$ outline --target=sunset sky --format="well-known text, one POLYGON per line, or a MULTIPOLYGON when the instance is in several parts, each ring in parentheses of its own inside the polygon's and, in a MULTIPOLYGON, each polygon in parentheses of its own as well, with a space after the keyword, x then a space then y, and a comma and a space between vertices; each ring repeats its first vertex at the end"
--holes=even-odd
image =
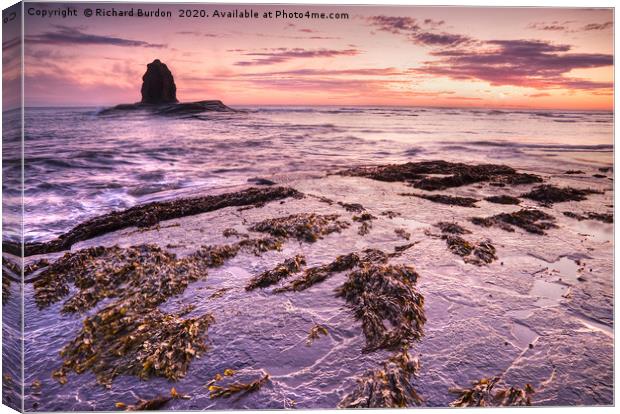
MULTIPOLYGON (((80 17, 54 18, 26 17, 25 74, 26 106, 108 105, 139 101, 141 81, 147 63, 158 57, 173 71, 180 101, 219 99, 230 105, 252 104, 317 105, 378 105, 514 107, 611 110, 613 103, 613 15, 611 9, 416 7, 285 6, 288 11, 347 12, 349 20, 267 19, 186 19, 177 17, 179 5, 158 6, 173 12, 172 19, 83 17, 84 8, 96 5, 66 4, 77 9, 80 17)), ((236 7, 212 5, 191 5, 212 13, 215 9, 229 11, 236 7)), ((119 10, 132 7, 155 11, 157 6, 109 4, 119 10)), ((261 7, 247 5, 236 9, 250 8, 262 14, 266 10, 276 11, 284 6, 261 7)), ((63 7, 57 3, 50 5, 30 3, 38 9, 63 7)))

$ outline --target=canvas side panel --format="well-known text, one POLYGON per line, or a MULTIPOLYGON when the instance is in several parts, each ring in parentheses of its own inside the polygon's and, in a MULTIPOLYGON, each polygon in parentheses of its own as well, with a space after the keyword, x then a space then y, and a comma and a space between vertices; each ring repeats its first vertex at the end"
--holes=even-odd
POLYGON ((22 271, 23 267, 22 244, 23 240, 22 227, 23 211, 22 198, 23 182, 22 169, 23 165, 22 148, 23 127, 22 122, 22 2, 3 10, 3 34, 2 55, 3 65, 2 82, 3 86, 2 168, 2 309, 2 404, 23 412, 23 337, 22 333, 23 319, 23 296, 22 271))

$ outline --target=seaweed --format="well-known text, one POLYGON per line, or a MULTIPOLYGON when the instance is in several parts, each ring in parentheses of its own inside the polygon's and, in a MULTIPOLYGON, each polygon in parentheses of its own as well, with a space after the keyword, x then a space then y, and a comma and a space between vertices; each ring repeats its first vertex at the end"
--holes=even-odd
POLYGON ((271 237, 267 237, 263 238, 253 239, 248 239, 240 241, 236 244, 240 249, 248 251, 252 253, 257 256, 268 251, 281 250, 283 243, 282 239, 271 237))
POLYGON ((585 172, 581 170, 568 170, 563 174, 572 175, 581 174, 585 174, 585 172))
POLYGON ((206 350, 205 340, 208 328, 214 320, 210 314, 184 319, 177 315, 165 313, 157 309, 146 310, 139 298, 117 302, 104 308, 92 316, 85 319, 81 330, 76 337, 63 348, 60 354, 64 361, 63 366, 52 374, 60 383, 67 383, 66 375, 71 371, 80 374, 87 371, 93 371, 99 383, 109 386, 117 375, 134 375, 144 379, 156 376, 177 380, 185 375, 191 360, 206 350))
POLYGON ((209 398, 213 399, 218 398, 227 398, 235 394, 241 393, 245 394, 246 393, 257 391, 268 382, 270 377, 269 374, 263 372, 263 374, 260 378, 250 382, 245 383, 237 381, 225 386, 217 385, 209 385, 209 398))
POLYGON ((260 232, 267 233, 275 237, 282 238, 296 238, 297 240, 312 243, 333 232, 339 232, 349 226, 349 222, 338 220, 340 216, 336 214, 330 215, 320 215, 313 213, 303 213, 301 214, 295 214, 284 217, 268 219, 262 221, 251 226, 249 230, 260 232))
POLYGON ((401 216, 401 213, 390 210, 386 210, 381 213, 382 216, 385 216, 389 218, 390 219, 392 219, 396 217, 401 216))
POLYGON ((354 312, 355 317, 362 322, 362 328, 366 338, 366 344, 365 351, 371 351, 382 348, 391 349, 406 345, 409 341, 419 339, 423 334, 423 326, 426 320, 423 307, 424 299, 414 286, 419 276, 413 267, 405 265, 390 265, 370 263, 363 263, 360 268, 349 273, 347 281, 336 290, 337 296, 344 298, 354 312), (389 321, 389 328, 385 325, 384 320, 389 321))
POLYGON ((399 228, 397 229, 395 229, 394 232, 395 234, 403 239, 408 240, 410 240, 411 234, 411 233, 406 231, 405 229, 399 228))
MULTIPOLYGON (((262 205, 269 202, 290 197, 302 198, 303 194, 290 187, 269 187, 267 188, 250 188, 239 192, 193 198, 188 198, 162 202, 154 202, 133 207, 125 210, 112 212, 89 220, 78 225, 66 233, 51 241, 39 243, 25 243, 24 250, 26 256, 67 250, 75 243, 86 240, 108 233, 134 226, 141 228, 150 227, 162 221, 205 213, 229 207, 255 205, 262 205)), ((3 242, 4 251, 17 255, 21 255, 21 246, 15 243, 3 242)))
POLYGON ((340 401, 337 408, 402 408, 422 404, 422 399, 415 390, 412 384, 412 379, 416 377, 419 370, 419 362, 417 358, 411 356, 405 348, 383 363, 383 368, 370 371, 358 380, 356 389, 340 401))
POLYGON ((601 172, 606 173, 610 171, 612 171, 613 168, 611 167, 600 167, 598 170, 601 172))
POLYGON ((229 229, 225 229, 222 233, 223 236, 227 238, 233 237, 242 238, 249 238, 248 234, 238 232, 236 229, 232 228, 227 228, 229 229))
POLYGON ((11 287, 11 281, 9 277, 3 269, 2 276, 2 305, 5 305, 8 301, 10 297, 11 293, 10 289, 11 287))
POLYGON ((135 404, 129 405, 122 402, 118 402, 115 404, 115 408, 122 409, 125 411, 135 411, 152 410, 156 410, 161 408, 165 406, 170 400, 182 398, 183 399, 188 399, 189 397, 187 395, 179 394, 173 386, 170 392, 170 396, 158 396, 154 398, 146 400, 147 399, 139 399, 135 404))
POLYGON ((443 235, 442 238, 445 239, 450 251, 455 254, 461 256, 466 263, 481 265, 485 263, 487 264, 497 259, 496 250, 490 240, 484 240, 478 243, 471 243, 459 236, 453 235, 443 235))
POLYGON ((297 255, 288 259, 287 259, 272 269, 268 270, 253 278, 249 282, 245 288, 247 292, 258 288, 264 288, 275 284, 288 277, 292 274, 298 272, 306 263, 305 257, 302 255, 297 255))
POLYGON ((486 378, 473 382, 471 388, 458 389, 449 389, 451 393, 459 394, 458 398, 449 404, 452 407, 516 406, 531 406, 531 395, 535 392, 530 384, 526 384, 524 389, 514 387, 498 389, 493 393, 495 386, 499 381, 501 377, 494 377, 492 378, 486 378))
POLYGON ((162 303, 170 297, 182 293, 189 284, 207 276, 208 268, 220 266, 243 250, 259 255, 268 250, 279 250, 282 244, 281 240, 269 237, 260 239, 245 239, 229 245, 202 246, 199 250, 180 260, 173 254, 165 251, 155 245, 144 245, 121 248, 117 246, 109 247, 94 247, 66 254, 42 271, 38 280, 34 282, 35 300, 39 308, 44 308, 68 295, 71 282, 80 290, 65 302, 62 308, 63 313, 81 312, 92 308, 103 299, 141 297, 145 307, 153 307, 162 303))
POLYGON ((419 243, 417 242, 412 242, 414 243, 410 243, 403 245, 395 246, 394 249, 394 255, 399 255, 403 252, 409 249, 415 245, 419 243))
POLYGON ((600 221, 606 223, 613 223, 613 214, 607 213, 585 212, 582 214, 566 211, 562 213, 568 217, 573 218, 579 221, 588 220, 595 220, 600 221))
POLYGON ((442 233, 455 234, 470 234, 471 232, 463 227, 457 223, 453 222, 437 222, 434 226, 439 228, 442 233))
POLYGON ((318 266, 307 269, 302 276, 292 281, 288 284, 273 291, 277 293, 292 291, 302 291, 329 278, 332 274, 344 271, 349 270, 358 265, 361 259, 357 253, 350 253, 348 254, 339 256, 333 261, 325 265, 318 266))
POLYGON ((557 228, 557 225, 553 223, 556 219, 552 216, 537 209, 523 209, 513 213, 503 213, 493 216, 485 218, 476 217, 469 219, 472 223, 480 226, 487 227, 496 226, 508 232, 514 232, 513 226, 519 227, 530 233, 544 235, 546 230, 553 228, 557 228))
POLYGON ((306 345, 308 346, 312 345, 312 343, 322 335, 326 336, 328 335, 328 331, 326 327, 322 325, 318 324, 317 324, 313 326, 308 334, 306 345))
POLYGON ((228 287, 224 287, 224 288, 217 289, 216 291, 209 296, 209 299, 216 299, 221 297, 227 292, 231 290, 233 288, 228 287))
POLYGON ((252 177, 254 178, 250 178, 246 181, 253 183, 257 185, 268 186, 272 186, 277 184, 273 181, 265 178, 257 177, 252 177))
POLYGON ((529 192, 521 195, 521 197, 530 199, 538 202, 544 206, 549 206, 555 203, 570 201, 581 201, 586 200, 588 195, 600 193, 599 191, 591 189, 577 189, 570 187, 559 187, 549 184, 545 184, 543 185, 539 185, 529 192))
POLYGON ((201 246, 200 249, 195 252, 188 257, 189 260, 193 259, 197 259, 208 267, 218 267, 223 265, 225 261, 236 256, 239 252, 240 248, 239 244, 233 244, 231 245, 217 245, 201 246))
POLYGON ((352 217, 353 221, 361 223, 358 232, 359 235, 363 236, 369 233, 370 229, 373 227, 371 222, 378 218, 367 212, 365 212, 360 215, 352 217))
POLYGON ((602 174, 598 174, 599 173, 591 175, 595 178, 607 178, 607 176, 602 174))
POLYGON ((364 206, 358 203, 350 203, 338 202, 337 204, 343 207, 347 212, 360 213, 364 212, 365 210, 364 206))
POLYGON ((501 195, 497 196, 493 196, 487 197, 485 199, 486 201, 498 204, 511 205, 516 205, 520 204, 521 200, 518 198, 507 195, 501 195))
POLYGON ((340 175, 364 177, 380 181, 393 182, 404 182, 416 188, 432 191, 462 186, 480 182, 491 181, 502 185, 509 184, 513 185, 537 183, 542 182, 542 178, 532 174, 519 173, 512 168, 504 165, 486 164, 469 165, 461 163, 454 163, 437 160, 435 161, 411 162, 403 164, 394 164, 369 167, 357 167, 339 172, 340 175), (442 175, 441 177, 430 175, 442 175))
POLYGON ((58 301, 69 294, 69 284, 72 283, 80 290, 65 302, 62 309, 64 313, 78 312, 90 309, 103 299, 112 297, 125 298, 136 296, 142 298, 143 306, 156 306, 172 296, 184 291, 188 284, 206 276, 208 268, 212 263, 192 258, 180 259, 154 245, 142 245, 126 248, 114 247, 93 247, 73 253, 68 253, 45 269, 34 284, 35 292, 35 301, 40 309, 58 301))
POLYGON ((416 197, 428 200, 433 202, 450 205, 455 205, 465 207, 478 207, 474 204, 480 200, 468 197, 463 197, 453 196, 441 194, 434 194, 430 195, 418 193, 400 193, 401 196, 416 197))
POLYGON ((41 259, 37 261, 27 265, 24 268, 24 275, 29 275, 45 267, 49 266, 50 262, 46 259, 41 259))

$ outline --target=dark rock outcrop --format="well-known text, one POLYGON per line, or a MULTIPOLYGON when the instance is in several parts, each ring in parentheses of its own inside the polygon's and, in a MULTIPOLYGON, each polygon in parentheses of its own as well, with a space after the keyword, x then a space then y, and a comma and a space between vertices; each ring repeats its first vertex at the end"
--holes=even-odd
POLYGON ((176 96, 176 87, 173 76, 166 64, 162 63, 159 59, 155 59, 153 62, 147 65, 147 70, 142 78, 143 81, 141 89, 142 101, 134 104, 122 104, 101 110, 98 115, 120 114, 130 111, 134 111, 138 110, 151 112, 156 115, 183 116, 190 116, 204 112, 238 112, 227 106, 219 100, 206 100, 194 102, 179 103, 176 96))
POLYGON ((177 103, 176 92, 176 86, 171 72, 168 68, 166 64, 162 63, 159 59, 155 59, 153 62, 147 65, 147 70, 142 78, 143 82, 141 89, 142 99, 142 103, 152 104, 171 103, 177 103))

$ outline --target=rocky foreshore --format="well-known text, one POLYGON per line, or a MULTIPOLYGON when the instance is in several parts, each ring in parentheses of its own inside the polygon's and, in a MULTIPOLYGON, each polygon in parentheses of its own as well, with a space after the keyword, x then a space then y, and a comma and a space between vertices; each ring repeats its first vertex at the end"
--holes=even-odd
POLYGON ((27 385, 38 381, 38 391, 27 390, 28 402, 43 410, 53 410, 57 404, 74 409, 107 409, 141 406, 171 409, 293 408, 515 405, 608 405, 613 403, 613 260, 611 175, 592 166, 587 174, 516 169, 506 165, 425 161, 344 169, 320 178, 302 178, 279 185, 276 177, 268 177, 274 184, 215 195, 151 203, 93 218, 51 242, 27 245, 26 322, 27 385), (103 387, 109 388, 97 398, 96 406, 68 402, 72 391, 90 394, 103 387))

